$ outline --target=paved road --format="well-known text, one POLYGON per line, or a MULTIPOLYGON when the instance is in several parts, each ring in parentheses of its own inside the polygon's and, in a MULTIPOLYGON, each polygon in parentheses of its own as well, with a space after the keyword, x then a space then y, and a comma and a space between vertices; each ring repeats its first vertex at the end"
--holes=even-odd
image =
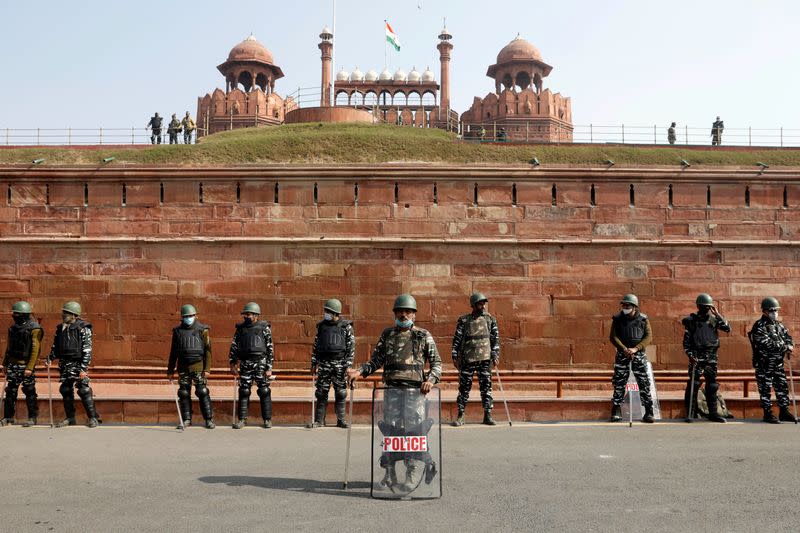
POLYGON ((516 426, 444 428, 444 497, 440 500, 386 502, 369 498, 369 428, 355 427, 350 490, 341 490, 345 431, 332 428, 310 430, 294 427, 243 430, 190 428, 183 434, 167 427, 106 426, 93 430, 81 427, 60 429, 11 427, 0 429, 3 489, 0 493, 0 529, 4 531, 154 531, 162 532, 238 531, 543 531, 798 531, 800 520, 798 512, 800 425, 769 426, 756 422, 686 425, 680 422, 633 426, 592 423, 527 424, 516 426))

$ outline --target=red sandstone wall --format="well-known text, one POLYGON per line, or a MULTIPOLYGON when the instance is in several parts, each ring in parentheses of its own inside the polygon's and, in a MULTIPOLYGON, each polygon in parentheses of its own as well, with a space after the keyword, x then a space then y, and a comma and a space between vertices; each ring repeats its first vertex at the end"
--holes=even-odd
POLYGON ((657 368, 682 368, 680 316, 690 312, 697 292, 710 291, 733 324, 734 333, 723 341, 722 368, 748 368, 750 355, 744 334, 765 294, 780 297, 786 323, 798 335, 799 277, 797 235, 800 230, 800 187, 793 176, 778 178, 728 176, 664 178, 595 175, 581 170, 516 176, 473 170, 428 177, 375 178, 360 170, 351 178, 331 177, 305 170, 306 178, 239 175, 204 177, 201 170, 188 177, 153 170, 148 177, 99 177, 83 170, 74 178, 63 175, 14 177, 0 169, 0 190, 6 198, 0 207, 0 310, 19 298, 29 299, 44 322, 49 344, 61 305, 67 298, 81 301, 96 332, 96 365, 145 366, 164 364, 178 307, 190 301, 198 307, 201 320, 211 324, 216 366, 225 365, 232 326, 244 301, 257 300, 274 327, 278 368, 305 368, 322 300, 338 296, 356 325, 359 361, 365 360, 379 332, 391 322, 390 307, 395 294, 408 291, 418 297, 420 326, 431 329, 447 362, 455 317, 468 310, 467 297, 476 289, 490 295, 490 309, 500 320, 505 362, 513 368, 607 368, 612 356, 607 340, 609 320, 622 293, 636 291, 653 322, 656 345, 650 355, 657 368), (630 185, 634 185, 634 206, 630 206, 630 185))

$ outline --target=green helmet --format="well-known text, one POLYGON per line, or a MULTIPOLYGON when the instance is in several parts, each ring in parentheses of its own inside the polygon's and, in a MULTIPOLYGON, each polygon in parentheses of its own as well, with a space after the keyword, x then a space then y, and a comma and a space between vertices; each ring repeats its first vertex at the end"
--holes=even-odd
POLYGON ((696 305, 701 306, 701 305, 706 306, 713 306, 714 304, 712 297, 706 293, 702 293, 697 296, 696 301, 696 305))
POLYGON ((79 303, 74 301, 70 301, 63 304, 62 311, 70 313, 76 316, 80 316, 81 312, 81 307, 79 303))
POLYGON ((771 309, 779 309, 780 305, 777 299, 773 297, 767 297, 762 300, 761 305, 761 309, 765 311, 771 309))
POLYGON ((472 294, 470 298, 470 305, 473 306, 482 301, 487 301, 488 303, 488 299, 484 294, 477 292, 473 294, 472 294))
POLYGON ((261 310, 259 304, 255 302, 249 302, 245 304, 241 313, 251 313, 259 315, 261 314, 261 310))
POLYGON ((620 303, 622 304, 626 304, 625 303, 633 305, 637 307, 639 307, 639 301, 637 296, 633 294, 625 294, 621 300, 620 303))
POLYGON ((186 304, 181 307, 180 313, 181 311, 181 316, 185 316, 196 315, 197 313, 196 309, 193 305, 189 304, 186 304))
POLYGON ((26 301, 19 301, 14 303, 12 307, 12 312, 24 314, 29 314, 32 312, 32 308, 30 304, 26 301))
POLYGON ((337 299, 328 299, 325 303, 323 308, 332 312, 336 314, 341 314, 342 306, 341 302, 337 299))
POLYGON ((417 312, 417 304, 415 299, 412 295, 408 294, 401 294, 394 300, 393 310, 402 309, 410 309, 417 312))

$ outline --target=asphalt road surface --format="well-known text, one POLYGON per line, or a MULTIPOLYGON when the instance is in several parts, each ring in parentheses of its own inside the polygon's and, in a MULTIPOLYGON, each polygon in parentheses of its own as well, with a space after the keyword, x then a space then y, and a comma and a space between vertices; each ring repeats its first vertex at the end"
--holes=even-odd
POLYGON ((79 426, 60 429, 8 427, 0 429, 2 490, 0 494, 0 531, 156 531, 160 532, 249 531, 800 531, 799 493, 800 425, 735 422, 729 424, 666 422, 651 426, 595 423, 522 424, 514 426, 443 428, 443 498, 436 500, 387 501, 370 499, 370 428, 354 427, 349 489, 342 490, 346 430, 279 427, 267 430, 252 427, 242 430, 189 428, 183 433, 166 426, 105 426, 92 430, 79 426))

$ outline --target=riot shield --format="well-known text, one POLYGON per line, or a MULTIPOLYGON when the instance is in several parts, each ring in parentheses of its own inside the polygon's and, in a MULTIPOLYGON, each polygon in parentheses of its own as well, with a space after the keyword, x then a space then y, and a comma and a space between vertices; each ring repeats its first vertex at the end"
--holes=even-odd
POLYGON ((661 420, 660 408, 656 386, 654 378, 654 375, 651 363, 648 360, 647 365, 647 372, 648 378, 650 385, 650 392, 653 405, 653 416, 655 420, 661 420))
POLYGON ((417 388, 391 387, 380 387, 373 390, 372 404, 371 487, 371 497, 379 499, 425 499, 440 498, 442 494, 441 457, 440 391, 437 387, 425 395, 417 388))
POLYGON ((631 371, 625 388, 626 400, 622 403, 622 415, 623 421, 631 420, 632 421, 639 421, 643 416, 643 409, 641 403, 640 393, 638 384, 632 372, 631 371))

